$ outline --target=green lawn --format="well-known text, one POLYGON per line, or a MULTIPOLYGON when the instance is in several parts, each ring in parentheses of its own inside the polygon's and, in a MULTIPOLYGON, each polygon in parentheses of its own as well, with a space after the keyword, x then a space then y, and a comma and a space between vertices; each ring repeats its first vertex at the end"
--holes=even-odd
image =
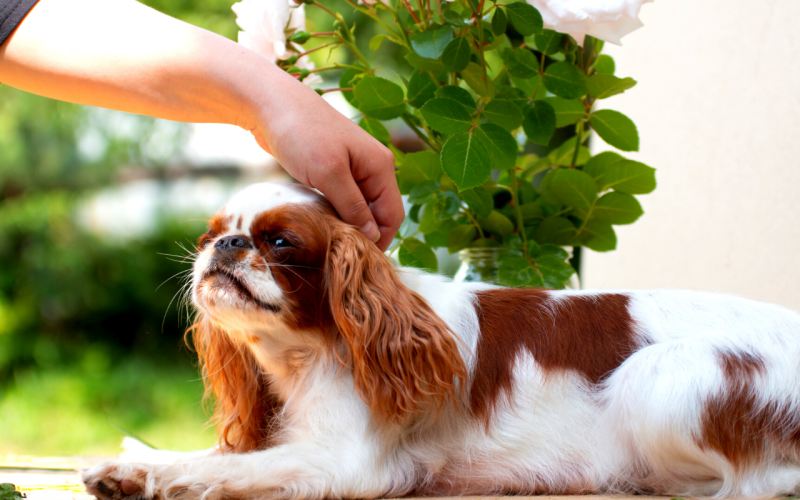
POLYGON ((170 366, 160 365, 141 358, 129 358, 117 362, 98 356, 88 355, 80 365, 69 369, 60 368, 49 370, 31 369, 15 373, 13 383, 0 389, 0 455, 46 455, 51 456, 117 454, 125 431, 158 448, 182 451, 207 448, 215 444, 214 431, 206 427, 206 415, 201 405, 202 385, 196 369, 187 362, 170 366))

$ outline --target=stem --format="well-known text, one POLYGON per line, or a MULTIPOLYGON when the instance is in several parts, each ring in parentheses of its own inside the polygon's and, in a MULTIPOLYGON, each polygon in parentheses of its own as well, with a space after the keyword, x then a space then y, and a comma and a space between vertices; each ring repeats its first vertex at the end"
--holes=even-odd
POLYGON ((421 24, 410 5, 408 0, 403 0, 403 2, 410 13, 412 17, 413 17, 417 24, 421 24))
POLYGON ((371 67, 360 51, 355 45, 348 42, 343 41, 342 43, 352 51, 357 58, 364 66, 368 71, 373 72, 371 67))
POLYGON ((401 117, 404 122, 412 129, 419 138, 435 151, 439 152, 440 150, 433 145, 428 137, 415 125, 411 122, 410 117, 408 113, 404 113, 401 117))
POLYGON ((582 144, 583 135, 584 129, 584 121, 579 121, 577 126, 576 135, 576 146, 574 151, 572 160, 570 164, 570 168, 574 168, 579 155, 580 148, 582 144))
POLYGON ((482 239, 485 238, 485 234, 483 233, 482 229, 476 219, 474 218, 469 209, 468 209, 464 211, 464 212, 467 217, 473 224, 477 229, 479 234, 482 239))
POLYGON ((334 17, 335 19, 339 18, 330 10, 318 2, 315 1, 312 5, 314 5, 326 12, 330 15, 334 17))
POLYGON ((486 67, 484 51, 484 40, 483 29, 482 12, 485 0, 481 0, 479 5, 478 10, 475 14, 479 37, 479 46, 478 50, 480 58, 486 94, 489 95, 489 82, 486 67))
POLYGON ((340 41, 335 41, 337 42, 332 42, 320 45, 320 46, 310 49, 300 54, 298 54, 298 58, 302 57, 313 52, 332 46, 340 45, 343 43, 340 41))
POLYGON ((353 90, 353 88, 335 88, 331 89, 325 89, 323 90, 323 94, 326 93, 339 91, 344 92, 352 92, 353 90))
POLYGON ((509 177, 511 184, 512 199, 514 204, 514 209, 517 220, 517 224, 519 229, 522 240, 524 255, 528 256, 527 238, 522 215, 520 205, 516 175, 516 167, 509 170, 509 177))

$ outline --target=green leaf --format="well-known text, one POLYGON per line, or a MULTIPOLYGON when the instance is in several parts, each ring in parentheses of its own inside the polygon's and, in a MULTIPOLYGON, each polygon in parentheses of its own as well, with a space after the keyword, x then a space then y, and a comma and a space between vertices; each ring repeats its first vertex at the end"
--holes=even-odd
POLYGON ((549 244, 543 244, 538 251, 535 256, 538 259, 547 256, 553 257, 558 260, 563 261, 569 258, 569 253, 561 247, 555 245, 549 244))
POLYGON ((459 27, 463 27, 467 26, 467 22, 463 18, 462 16, 453 10, 449 10, 443 13, 444 20, 448 23, 453 26, 459 27))
POLYGON ((535 35, 534 40, 539 51, 549 55, 558 53, 563 47, 563 35, 553 30, 545 29, 541 33, 535 35))
POLYGON ((592 218, 605 223, 620 225, 633 223, 644 213, 641 206, 634 196, 619 192, 609 192, 598 199, 592 212, 592 218))
POLYGON ((497 248, 503 246, 497 240, 490 238, 479 238, 471 243, 468 248, 497 248))
POLYGON ((429 100, 435 97, 435 93, 437 88, 436 84, 428 73, 421 70, 413 71, 407 87, 407 96, 409 104, 416 108, 420 108, 429 100))
POLYGON ((461 200, 455 192, 451 190, 446 190, 435 198, 433 207, 435 216, 438 220, 444 220, 450 218, 456 214, 461 207, 461 200))
POLYGON ((612 75, 604 74, 597 74, 590 77, 586 80, 586 86, 589 94, 598 99, 604 99, 619 94, 635 86, 637 82, 632 78, 618 78, 612 75))
POLYGON ((616 191, 632 195, 637 194, 646 194, 651 192, 656 188, 655 169, 639 162, 625 159, 608 166, 605 170, 603 176, 604 188, 612 188, 616 191))
MULTIPOLYGON (((484 30, 483 33, 485 47, 492 45, 494 43, 495 37, 492 31, 489 23, 484 22, 483 25, 484 30)), ((480 39, 480 33, 477 27, 470 28, 470 33, 475 41, 480 39)))
POLYGON ((354 88, 354 93, 356 98, 359 102, 359 110, 368 116, 382 120, 388 120, 401 116, 405 109, 403 90, 400 86, 388 80, 375 76, 369 75, 364 77, 358 82, 354 88))
POLYGON ((435 208, 436 200, 426 203, 422 208, 422 213, 419 224, 418 231, 423 234, 426 235, 438 230, 442 224, 442 219, 437 216, 435 208))
POLYGON ((554 216, 544 220, 540 226, 536 229, 535 239, 538 243, 543 244, 549 243, 555 245, 569 245, 573 240, 577 231, 575 227, 569 219, 559 216, 554 216))
POLYGON ((520 287, 528 285, 538 274, 531 264, 526 258, 519 256, 510 256, 502 259, 498 268, 498 280, 502 286, 520 287))
POLYGON ((582 101, 578 99, 564 99, 560 97, 549 97, 543 100, 552 107, 555 112, 556 118, 556 128, 559 128, 574 124, 579 120, 584 117, 586 113, 586 109, 582 101))
POLYGON ((576 208, 588 209, 596 199, 597 195, 597 188, 595 183, 591 176, 579 170, 573 169, 555 169, 548 173, 546 177, 550 177, 547 184, 547 188, 550 194, 558 200, 561 204, 576 208))
POLYGON ((518 108, 522 112, 526 111, 529 105, 529 101, 527 95, 523 89, 508 86, 504 86, 499 88, 496 87, 496 99, 504 99, 513 102, 518 108))
POLYGON ((453 85, 446 85, 439 88, 436 92, 436 97, 443 98, 448 98, 456 101, 468 108, 469 113, 476 111, 476 106, 475 101, 470 93, 466 89, 453 85))
POLYGON ((536 57, 530 50, 523 48, 516 49, 506 48, 501 53, 501 57, 510 75, 522 79, 529 79, 538 75, 539 69, 539 63, 536 57))
POLYGON ((474 135, 482 142, 488 153, 493 168, 503 170, 514 168, 518 152, 518 144, 512 135, 500 126, 489 123, 481 124, 478 129, 474 130, 474 135))
POLYGON ((609 74, 613 75, 615 71, 615 63, 612 57, 605 54, 599 55, 595 64, 595 71, 599 74, 609 74))
POLYGON ((547 90, 556 95, 568 99, 572 99, 579 98, 586 94, 586 78, 580 69, 574 65, 568 62, 558 62, 550 65, 545 71, 543 82, 547 90))
POLYGON ((486 219, 478 219, 479 224, 483 230, 504 237, 510 234, 514 231, 514 226, 510 219, 496 210, 493 210, 486 219))
POLYGON ((477 228, 472 225, 458 225, 451 229, 447 239, 447 247, 450 254, 453 254, 466 247, 474 240, 477 233, 477 228))
POLYGON ((491 78, 484 79, 484 75, 481 66, 473 62, 470 62, 467 67, 460 74, 469 87, 480 96, 489 97, 494 97, 494 92, 493 83, 491 78))
POLYGON ((411 44, 412 48, 419 56, 429 59, 437 59, 441 57, 446 47, 453 38, 452 29, 450 26, 442 26, 434 24, 427 31, 421 32, 411 36, 411 44))
POLYGON ((447 242, 450 232, 458 225, 454 219, 448 219, 443 222, 436 231, 424 235, 424 241, 434 248, 445 247, 447 246, 447 242))
POLYGON ((492 18, 491 24, 492 30, 495 35, 499 36, 505 32, 507 27, 507 17, 504 11, 500 8, 496 8, 494 16, 492 18))
POLYGON ((383 41, 386 39, 392 40, 391 36, 381 34, 375 36, 371 39, 369 43, 369 47, 371 51, 377 51, 380 47, 383 41))
POLYGON ((523 130, 530 141, 544 145, 548 144, 555 130, 557 124, 555 111, 549 104, 540 100, 536 100, 526 113, 523 123, 523 130))
POLYGON ((413 188, 409 194, 408 202, 414 204, 423 204, 433 199, 441 188, 440 182, 429 180, 420 183, 413 188))
MULTIPOLYGON (((575 271, 569 263, 565 262, 566 257, 561 258, 554 255, 542 255, 541 257, 537 256, 535 260, 538 267, 543 275, 549 276, 562 283, 570 278, 575 271)), ((558 288, 563 288, 563 283, 562 285, 558 288)))
POLYGON ((442 61, 446 70, 452 72, 459 72, 465 69, 469 63, 471 50, 469 41, 466 36, 460 36, 453 39, 446 47, 442 55, 442 61))
POLYGON ((418 69, 429 71, 444 71, 444 66, 440 59, 429 59, 420 56, 414 52, 409 52, 404 57, 411 66, 418 69))
POLYGON ((590 220, 582 229, 581 239, 585 241, 584 246, 598 252, 606 252, 616 249, 617 240, 615 232, 610 224, 603 222, 594 220, 590 220))
MULTIPOLYGON (((555 153, 553 160, 554 165, 571 167, 574 154, 577 137, 572 137, 563 143, 555 153)), ((580 166, 586 163, 589 159, 591 155, 589 149, 582 145, 581 145, 578 156, 575 163, 575 166, 580 166)))
POLYGON ((459 191, 479 186, 488 178, 491 172, 491 161, 488 153, 482 142, 471 133, 462 133, 452 136, 444 145, 441 155, 442 168, 458 187, 459 191))
POLYGON ((469 130, 472 125, 472 119, 466 108, 458 102, 448 98, 435 98, 430 100, 420 109, 422 116, 431 128, 441 133, 448 134, 455 134, 469 130))
POLYGON ((623 151, 638 151, 639 145, 639 141, 638 132, 634 123, 626 116, 618 111, 610 110, 600 110, 593 113, 590 120, 591 125, 600 137, 609 144, 623 151))
POLYGON ((498 125, 509 131, 511 131, 519 127, 523 121, 523 115, 518 106, 511 101, 502 99, 492 99, 484 108, 481 116, 489 121, 498 125))
POLYGON ((512 24, 518 33, 524 36, 528 36, 541 31, 543 27, 543 20, 541 15, 538 10, 531 5, 524 2, 519 2, 506 5, 507 12, 509 20, 512 24))
POLYGON ((460 195, 470 209, 474 211, 478 218, 486 219, 494 208, 494 199, 486 188, 480 186, 473 189, 461 191, 460 195))
POLYGON ((436 272, 438 269, 438 262, 435 254, 431 248, 427 244, 415 239, 406 239, 400 246, 398 252, 398 259, 401 265, 411 267, 421 268, 430 272, 436 272))
POLYGON ((359 122, 360 127, 384 145, 391 143, 391 135, 385 126, 378 120, 364 116, 359 122))
MULTIPOLYGON (((340 88, 352 88, 360 79, 360 78, 366 74, 362 71, 347 67, 340 77, 339 84, 340 88)), ((343 95, 347 102, 357 109, 359 109, 360 104, 356 98, 354 92, 342 92, 342 97, 343 95)))
POLYGON ((608 187, 605 183, 604 176, 608 166, 626 159, 615 152, 606 152, 600 153, 587 161, 583 168, 583 171, 590 175, 595 181, 598 187, 598 191, 602 192, 608 189, 608 187))
POLYGON ((417 185, 426 181, 440 181, 442 173, 439 155, 433 151, 421 151, 407 154, 398 168, 397 176, 398 184, 401 194, 409 194, 412 189, 417 185))
POLYGON ((531 202, 532 203, 526 203, 520 206, 520 209, 523 220, 524 223, 528 223, 534 220, 542 219, 543 213, 541 208, 539 204, 531 202))

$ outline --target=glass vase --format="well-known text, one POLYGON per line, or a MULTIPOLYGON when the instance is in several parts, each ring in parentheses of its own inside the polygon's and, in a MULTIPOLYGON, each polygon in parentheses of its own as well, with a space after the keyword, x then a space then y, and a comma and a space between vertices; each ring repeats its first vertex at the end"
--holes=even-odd
MULTIPOLYGON (((461 264, 454 277, 454 282, 481 282, 498 285, 498 272, 499 266, 498 261, 500 254, 506 249, 503 247, 482 247, 480 248, 467 248, 462 250, 458 253, 461 264)), ((565 284, 565 288, 571 290, 581 290, 579 275, 575 272, 565 284)))

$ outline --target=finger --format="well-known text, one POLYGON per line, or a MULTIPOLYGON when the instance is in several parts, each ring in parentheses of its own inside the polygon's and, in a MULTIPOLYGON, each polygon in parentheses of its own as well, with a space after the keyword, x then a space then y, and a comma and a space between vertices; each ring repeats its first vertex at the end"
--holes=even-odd
POLYGON ((368 204, 353 177, 350 169, 350 165, 341 160, 334 160, 332 165, 325 170, 321 179, 309 179, 312 186, 320 190, 329 200, 343 221, 354 226, 371 241, 375 242, 379 241, 381 234, 371 212, 368 204))
POLYGON ((376 148, 361 147, 353 156, 352 168, 356 181, 369 206, 381 234, 377 244, 384 251, 389 247, 396 233, 404 219, 404 208, 395 175, 394 156, 388 149, 373 140, 376 148))

